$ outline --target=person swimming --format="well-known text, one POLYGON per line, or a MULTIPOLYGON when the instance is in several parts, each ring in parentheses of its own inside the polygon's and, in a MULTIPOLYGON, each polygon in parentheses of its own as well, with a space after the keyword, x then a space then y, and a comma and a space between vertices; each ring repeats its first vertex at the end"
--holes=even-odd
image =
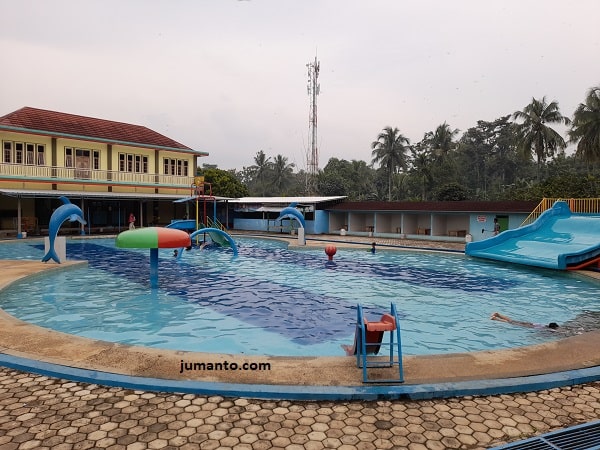
POLYGON ((529 328, 534 328, 539 329, 548 328, 554 330, 560 327, 556 322, 551 322, 547 324, 535 323, 523 321, 516 320, 509 317, 501 314, 495 311, 490 318, 492 320, 504 322, 512 324, 529 328))

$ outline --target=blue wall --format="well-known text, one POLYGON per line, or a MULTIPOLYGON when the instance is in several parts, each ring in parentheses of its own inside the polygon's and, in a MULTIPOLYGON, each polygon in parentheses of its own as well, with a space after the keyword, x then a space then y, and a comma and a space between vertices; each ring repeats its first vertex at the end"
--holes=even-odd
MULTIPOLYGON (((250 219, 234 218, 233 225, 234 230, 257 231, 268 231, 267 227, 269 226, 273 227, 275 224, 274 220, 269 221, 261 219, 250 219)), ((305 234, 313 234, 326 233, 327 231, 328 218, 326 216, 320 219, 321 227, 325 227, 323 231, 315 232, 315 221, 306 221, 306 227, 305 234)), ((287 226, 289 223, 289 219, 283 219, 283 226, 287 226)), ((299 223, 295 220, 294 228, 298 229, 299 223)), ((279 233, 279 230, 270 229, 269 232, 279 233)))
POLYGON ((312 222, 307 222, 307 228, 311 228, 309 224, 313 225, 314 232, 310 234, 325 234, 329 232, 329 212, 321 210, 318 210, 314 212, 315 216, 314 225, 312 222))

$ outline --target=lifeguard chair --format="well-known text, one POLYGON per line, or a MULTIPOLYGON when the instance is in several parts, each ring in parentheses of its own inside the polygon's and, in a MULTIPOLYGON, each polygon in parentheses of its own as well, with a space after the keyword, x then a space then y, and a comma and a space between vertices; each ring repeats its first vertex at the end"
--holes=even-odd
POLYGON ((378 322, 370 322, 365 318, 361 304, 357 304, 357 318, 355 342, 355 350, 357 367, 362 368, 363 376, 363 383, 404 383, 401 345, 400 326, 395 304, 391 303, 389 314, 384 314, 378 322), (382 368, 390 368, 398 366, 398 378, 385 378, 369 377, 369 369, 382 368), (383 348, 385 353, 378 355, 383 348), (387 340, 384 338, 387 332, 387 340))

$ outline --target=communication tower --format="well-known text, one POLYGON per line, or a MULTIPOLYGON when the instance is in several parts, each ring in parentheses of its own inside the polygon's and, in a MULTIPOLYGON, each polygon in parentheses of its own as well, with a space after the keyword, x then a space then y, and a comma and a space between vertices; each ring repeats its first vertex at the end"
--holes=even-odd
POLYGON ((316 177, 319 170, 318 155, 317 132, 317 97, 320 92, 320 85, 318 81, 320 67, 320 63, 315 56, 314 62, 306 64, 308 71, 308 84, 307 88, 310 99, 309 122, 309 147, 307 153, 307 170, 306 189, 308 194, 314 193, 316 189, 316 177))

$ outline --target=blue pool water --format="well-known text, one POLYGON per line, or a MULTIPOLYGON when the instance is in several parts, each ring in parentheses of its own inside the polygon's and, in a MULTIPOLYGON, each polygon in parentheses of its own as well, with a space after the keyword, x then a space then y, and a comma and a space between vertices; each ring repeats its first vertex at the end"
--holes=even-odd
MULTIPOLYGON (((426 354, 470 351, 528 345, 558 338, 562 333, 522 328, 488 320, 494 310, 525 321, 575 323, 580 315, 595 308, 594 302, 598 295, 598 285, 563 273, 475 260, 459 255, 380 250, 374 255, 364 250, 339 249, 333 263, 328 263, 323 249, 288 250, 285 243, 269 240, 237 238, 240 256, 234 259, 229 249, 187 250, 179 261, 172 257, 172 251, 160 251, 159 290, 149 290, 149 251, 116 249, 112 239, 72 240, 67 245, 67 258, 89 260, 88 267, 30 278, 0 292, 0 307, 20 319, 53 329, 96 339, 162 348, 212 352, 281 355, 342 355, 341 345, 353 341, 356 302, 364 304, 369 317, 374 321, 395 301, 401 316, 404 354, 426 354)), ((42 259, 42 243, 32 241, 0 244, 0 259, 42 259)))

